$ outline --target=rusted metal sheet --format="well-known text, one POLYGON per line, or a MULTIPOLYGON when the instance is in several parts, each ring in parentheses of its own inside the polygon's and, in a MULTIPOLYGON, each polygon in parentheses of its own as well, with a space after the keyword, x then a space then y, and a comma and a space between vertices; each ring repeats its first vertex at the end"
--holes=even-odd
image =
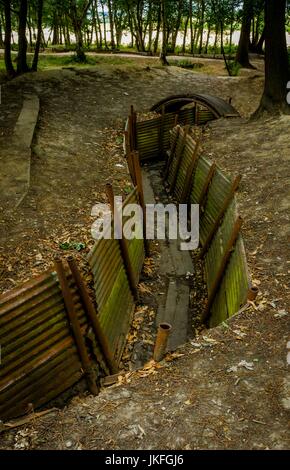
POLYGON ((88 260, 93 274, 96 299, 98 307, 98 317, 103 333, 106 337, 115 361, 118 363, 125 345, 127 335, 130 327, 130 323, 134 305, 134 302, 125 270, 118 241, 113 239, 109 240, 102 239, 97 241, 90 254, 88 260))
MULTIPOLYGON (((111 351, 117 363, 118 363, 125 345, 127 335, 129 331, 131 319, 134 307, 134 301, 124 266, 124 262, 120 249, 119 240, 111 239, 102 239, 97 241, 90 253, 88 259, 93 275, 95 292, 98 309, 98 317, 101 329, 107 340, 111 351)), ((143 233, 136 233, 137 238, 130 240, 125 240, 128 244, 128 251, 130 263, 132 267, 136 284, 138 283, 144 260, 145 255, 143 233)), ((136 187, 133 190, 127 197, 123 204, 124 209, 130 204, 138 204, 138 192, 136 187)), ((123 215, 123 231, 125 225, 130 217, 130 215, 123 215)))
MULTIPOLYGON (((30 403, 35 409, 55 398, 61 393, 72 386, 82 378, 84 373, 73 337, 57 276, 55 272, 47 272, 0 297, 0 335, 1 353, 0 380, 0 419, 6 419, 26 412, 30 403)), ((71 275, 67 272, 66 274, 75 308, 76 317, 79 323, 82 334, 85 336, 89 326, 81 300, 71 275)))
POLYGON ((186 183, 186 177, 190 167, 193 159, 195 155, 195 151, 196 143, 191 136, 186 136, 186 142, 184 150, 177 174, 176 182, 174 189, 174 194, 178 201, 181 201, 184 191, 186 183))
POLYGON ((167 181, 172 191, 174 189, 176 176, 179 169, 179 166, 182 161, 184 150, 186 146, 186 141, 187 137, 185 134, 185 129, 180 128, 178 135, 178 138, 176 143, 174 152, 171 160, 170 163, 168 171, 167 181))
POLYGON ((224 218, 223 222, 218 229, 215 235, 207 253, 205 259, 205 269, 207 285, 209 296, 211 293, 212 287, 224 255, 227 244, 231 236, 236 218, 237 218, 236 205, 233 200, 224 218))
POLYGON ((237 241, 229 262, 222 282, 211 308, 211 314, 209 323, 211 328, 212 327, 216 326, 239 311, 240 308, 246 303, 247 297, 247 292, 251 283, 244 247, 242 236, 240 235, 237 241))
POLYGON ((197 163, 195 171, 193 175, 192 184, 192 189, 190 195, 190 200, 191 204, 199 204, 200 200, 206 180, 210 171, 211 165, 211 161, 204 156, 200 156, 197 163))
MULTIPOLYGON (((200 237, 201 245, 207 248, 205 252, 205 272, 210 303, 206 315, 211 314, 210 321, 211 325, 219 323, 235 313, 246 300, 250 284, 250 279, 242 239, 238 233, 240 226, 240 218, 238 217, 234 193, 239 183, 240 177, 232 181, 214 164, 204 156, 199 156, 192 175, 191 188, 189 199, 192 204, 201 204, 200 237), (231 253, 233 242, 235 246, 231 253)), ((171 133, 171 141, 177 138, 174 154, 170 156, 168 167, 166 172, 171 190, 174 176, 177 170, 177 176, 174 188, 174 195, 179 201, 183 192, 187 174, 193 149, 193 138, 187 137, 186 144, 180 160, 176 154, 180 152, 184 135, 184 129, 174 129, 171 133)))
MULTIPOLYGON (((166 114, 147 121, 138 122, 136 127, 137 139, 137 148, 141 160, 152 159, 163 156, 170 145, 170 132, 176 124, 176 122, 183 125, 193 125, 196 123, 195 110, 191 108, 179 111, 177 114, 173 113, 166 114), (162 151, 159 150, 161 146, 162 151)), ((200 114, 201 123, 206 121, 207 116, 209 121, 213 118, 211 116, 206 110, 204 114, 200 114)))
MULTIPOLYGON (((129 255, 134 273, 136 284, 138 284, 141 272, 143 267, 145 256, 144 242, 143 235, 142 224, 136 227, 136 231, 135 236, 137 237, 130 240, 128 240, 128 245, 129 255)), ((139 204, 138 196, 138 192, 137 188, 133 188, 135 189, 130 193, 126 199, 123 204, 124 208, 130 204, 139 204)), ((128 222, 130 215, 126 216, 123 216, 123 228, 128 222)))
POLYGON ((209 235, 210 231, 218 217, 225 201, 228 195, 230 194, 232 185, 232 181, 225 177, 219 168, 217 168, 211 182, 203 209, 203 216, 200 222, 200 233, 201 243, 203 244, 209 235))
POLYGON ((150 111, 160 112, 163 106, 165 108, 165 112, 168 113, 176 112, 186 105, 190 103, 194 103, 205 107, 213 113, 217 117, 221 117, 234 116, 239 117, 239 113, 235 109, 230 103, 218 97, 206 94, 181 94, 179 95, 172 95, 160 101, 153 106, 150 111))

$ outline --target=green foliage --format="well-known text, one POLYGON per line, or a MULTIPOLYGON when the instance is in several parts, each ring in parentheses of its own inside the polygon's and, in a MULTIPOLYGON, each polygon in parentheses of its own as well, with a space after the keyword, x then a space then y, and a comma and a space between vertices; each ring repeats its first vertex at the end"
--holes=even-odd
POLYGON ((201 63, 193 62, 192 60, 182 59, 183 60, 175 61, 169 61, 170 63, 170 65, 174 65, 181 68, 188 69, 198 69, 203 67, 205 65, 201 63))
POLYGON ((238 76, 240 72, 241 66, 239 63, 234 60, 230 60, 229 62, 228 60, 228 66, 232 77, 233 76, 238 76))

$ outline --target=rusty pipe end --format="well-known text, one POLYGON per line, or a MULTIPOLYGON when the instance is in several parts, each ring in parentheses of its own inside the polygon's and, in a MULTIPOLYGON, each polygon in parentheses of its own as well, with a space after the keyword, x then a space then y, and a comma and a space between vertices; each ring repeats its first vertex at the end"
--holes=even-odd
POLYGON ((251 286, 249 290, 248 289, 247 299, 250 301, 254 301, 256 298, 258 294, 259 290, 257 286, 251 286))
POLYGON ((156 362, 158 362, 162 360, 165 354, 169 335, 172 329, 172 326, 168 323, 163 322, 159 324, 156 340, 154 349, 153 358, 156 362))
POLYGON ((53 259, 54 260, 54 264, 57 265, 63 264, 62 263, 62 259, 59 255, 55 255, 53 259))
POLYGON ((168 323, 165 322, 161 323, 159 325, 159 330, 166 332, 168 331, 168 333, 172 330, 172 326, 168 323))

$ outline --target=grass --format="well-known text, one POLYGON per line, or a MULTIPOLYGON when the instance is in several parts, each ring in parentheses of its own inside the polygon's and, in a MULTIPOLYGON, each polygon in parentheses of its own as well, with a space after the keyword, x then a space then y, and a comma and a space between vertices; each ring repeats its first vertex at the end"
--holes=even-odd
POLYGON ((231 73, 231 76, 238 76, 240 74, 241 66, 239 63, 234 60, 230 60, 232 61, 228 61, 228 66, 231 73))
MULTIPOLYGON (((151 60, 144 57, 136 59, 128 57, 124 57, 112 54, 112 56, 103 56, 101 55, 97 56, 87 55, 87 62, 83 63, 78 62, 74 54, 70 55, 40 54, 39 59, 38 70, 41 71, 52 69, 60 69, 64 67, 85 67, 101 65, 115 65, 117 66, 122 65, 133 66, 137 64, 140 65, 153 67, 160 64, 158 58, 151 60)), ((1 54, 0 59, 0 71, 5 71, 4 57, 1 54)), ((31 66, 33 57, 31 54, 28 54, 28 65, 31 66)))

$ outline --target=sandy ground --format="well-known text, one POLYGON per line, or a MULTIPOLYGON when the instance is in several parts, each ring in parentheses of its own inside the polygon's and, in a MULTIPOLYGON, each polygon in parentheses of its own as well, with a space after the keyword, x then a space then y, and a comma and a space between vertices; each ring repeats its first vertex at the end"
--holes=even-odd
MULTIPOLYGON (((64 410, 56 410, 13 431, 1 434, 0 449, 279 449, 290 449, 289 415, 290 405, 290 379, 287 361, 287 343, 290 339, 289 318, 289 145, 287 141, 289 117, 247 123, 242 119, 215 122, 204 133, 204 151, 230 173, 242 173, 244 177, 238 197, 241 215, 245 218, 244 236, 250 267, 260 293, 256 303, 227 323, 210 331, 205 331, 158 366, 150 362, 142 371, 127 374, 118 385, 104 391, 97 397, 84 396, 75 398, 64 410)), ((33 268, 41 271, 51 255, 53 244, 43 251, 47 240, 81 235, 90 242, 88 223, 91 204, 102 198, 104 184, 107 178, 119 176, 120 190, 125 191, 126 169, 113 166, 123 161, 117 133, 114 148, 107 152, 112 127, 121 128, 129 106, 133 104, 141 111, 146 111, 155 102, 169 94, 187 92, 205 92, 233 98, 233 104, 245 118, 257 108, 262 88, 262 79, 253 71, 248 77, 232 78, 206 75, 173 68, 148 70, 142 69, 108 68, 45 73, 32 79, 19 79, 9 86, 34 88, 41 96, 42 110, 35 151, 32 191, 18 215, 24 220, 20 233, 15 214, 6 215, 9 219, 1 238, 2 275, 1 286, 4 290, 19 282, 27 273, 27 265, 21 267, 19 260, 25 262, 28 253, 35 250, 43 256, 42 264, 33 268), (10 277, 13 281, 7 282, 7 267, 10 277), (18 247, 17 260, 13 251, 18 247)))

